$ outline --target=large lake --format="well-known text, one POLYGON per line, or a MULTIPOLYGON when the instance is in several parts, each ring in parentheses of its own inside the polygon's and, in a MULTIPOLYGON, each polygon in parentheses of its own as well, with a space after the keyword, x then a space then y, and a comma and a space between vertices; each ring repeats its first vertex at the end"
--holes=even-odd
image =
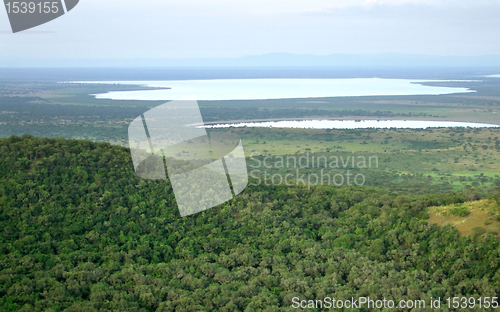
POLYGON ((301 98, 314 98, 352 96, 413 95, 433 95, 476 92, 467 88, 459 88, 428 86, 420 84, 431 80, 386 79, 376 78, 352 78, 350 79, 232 79, 165 81, 115 81, 81 82, 83 83, 118 84, 141 85, 159 89, 155 90, 111 92, 95 95, 99 99, 126 100, 173 100, 187 98, 199 100, 247 100, 301 98))
POLYGON ((207 128, 218 128, 241 127, 293 128, 314 129, 349 129, 372 128, 401 128, 420 129, 440 127, 470 127, 474 128, 491 127, 499 127, 497 125, 478 123, 443 121, 430 121, 408 120, 330 120, 291 120, 287 121, 248 122, 216 124, 203 126, 207 128))

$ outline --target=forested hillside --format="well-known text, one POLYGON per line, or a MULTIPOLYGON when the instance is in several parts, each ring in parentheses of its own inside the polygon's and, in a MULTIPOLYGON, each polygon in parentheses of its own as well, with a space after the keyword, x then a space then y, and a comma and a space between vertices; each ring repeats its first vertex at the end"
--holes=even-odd
POLYGON ((500 244, 492 234, 460 237, 453 227, 440 228, 427 222, 427 207, 469 201, 483 196, 473 190, 457 193, 429 194, 413 198, 406 195, 395 196, 388 190, 364 187, 312 187, 250 186, 237 198, 221 206, 190 217, 180 218, 169 181, 144 181, 135 175, 128 150, 121 147, 85 141, 23 137, 0 139, 0 311, 294 311, 291 298, 320 299, 327 296, 343 299, 364 296, 374 299, 424 299, 463 296, 498 296, 500 287, 500 244))

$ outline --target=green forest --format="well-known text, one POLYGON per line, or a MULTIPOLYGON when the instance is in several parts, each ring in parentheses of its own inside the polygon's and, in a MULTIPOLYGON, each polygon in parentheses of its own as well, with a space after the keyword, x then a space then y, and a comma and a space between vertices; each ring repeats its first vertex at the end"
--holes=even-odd
MULTIPOLYGON (((250 128, 206 129, 209 133, 228 130, 243 140, 250 177, 249 185, 243 193, 222 205, 181 219, 170 181, 141 179, 135 174, 128 147, 127 127, 134 118, 165 101, 117 101, 97 99, 91 94, 148 89, 143 86, 68 84, 50 80, 6 78, 0 81, 0 311, 297 311, 295 300, 316 300, 328 297, 343 300, 369 296, 371 300, 424 301, 427 307, 414 311, 435 311, 428 303, 440 297, 443 312, 456 310, 445 306, 447 298, 460 297, 477 299, 500 296, 500 128, 358 129, 302 129, 250 128), (361 173, 365 183, 361 185, 293 185, 266 183, 266 177, 285 176, 298 170, 305 175, 361 173), (350 165, 337 168, 308 165, 300 168, 279 166, 280 158, 343 158, 354 157, 377 158, 377 166, 366 168, 350 165)), ((449 120, 498 124, 500 80, 486 79, 479 83, 475 81, 427 83, 475 89, 475 93, 429 96, 393 96, 237 101, 199 101, 201 113, 205 123, 233 120, 306 119, 358 119, 449 120)), ((408 311, 412 309, 377 309, 364 306, 345 311, 408 311)), ((490 311, 485 306, 461 310, 490 311)))
MULTIPOLYGON (((189 217, 180 218, 169 180, 142 180, 135 175, 129 149, 114 145, 78 140, 40 138, 24 135, 0 140, 0 311, 297 311, 292 306, 294 297, 311 300, 327 297, 342 299, 365 296, 374 299, 415 300, 455 297, 498 297, 500 287, 500 243, 493 233, 481 232, 467 236, 461 235, 450 225, 440 227, 429 222, 429 207, 464 203, 473 200, 489 198, 500 203, 500 195, 490 188, 476 187, 450 191, 397 194, 388 187, 353 187, 319 186, 314 188, 281 186, 249 186, 241 195, 220 206, 189 217)), ((351 311, 377 311, 360 307, 351 311)))

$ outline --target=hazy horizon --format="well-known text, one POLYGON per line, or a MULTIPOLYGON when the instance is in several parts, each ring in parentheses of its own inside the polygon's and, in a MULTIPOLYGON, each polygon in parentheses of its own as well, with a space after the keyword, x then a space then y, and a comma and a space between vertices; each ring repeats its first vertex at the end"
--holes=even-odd
POLYGON ((0 11, 0 67, 95 66, 111 62, 119 66, 144 60, 154 61, 165 60, 183 60, 245 58, 273 53, 286 53, 298 55, 315 55, 319 58, 330 55, 378 55, 383 54, 470 57, 500 55, 500 41, 496 39, 500 23, 496 13, 500 11, 500 0, 481 1, 421 0, 323 0, 275 2, 256 0, 241 2, 226 0, 203 1, 191 0, 181 2, 148 0, 139 3, 128 0, 110 0, 106 1, 86 0, 62 17, 27 31, 12 34, 5 9, 0 11))
POLYGON ((408 54, 395 53, 357 54, 332 54, 326 55, 300 54, 280 52, 234 57, 176 58, 143 58, 127 59, 83 58, 79 59, 69 58, 62 59, 52 58, 43 59, 39 58, 0 58, 0 67, 8 68, 47 67, 56 67, 60 68, 69 67, 188 67, 310 67, 341 67, 345 68, 368 67, 431 67, 454 67, 459 68, 482 67, 500 67, 500 54, 483 55, 475 56, 408 54))

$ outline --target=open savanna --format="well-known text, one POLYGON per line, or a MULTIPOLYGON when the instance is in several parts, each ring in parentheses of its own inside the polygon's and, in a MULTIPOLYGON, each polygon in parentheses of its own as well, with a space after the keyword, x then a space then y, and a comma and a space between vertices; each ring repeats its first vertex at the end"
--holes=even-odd
MULTIPOLYGON (((306 155, 318 157, 341 157, 345 160, 349 157, 378 157, 378 167, 364 168, 361 172, 376 186, 390 176, 392 180, 409 177, 421 180, 423 185, 430 185, 434 184, 445 185, 447 189, 489 188, 500 186, 500 128, 445 128, 423 129, 377 129, 331 130, 247 128, 233 128, 229 130, 209 130, 213 131, 230 131, 241 136, 247 157, 262 160, 266 157, 272 166, 268 171, 273 173, 284 172, 291 168, 280 168, 279 156, 293 156, 297 158, 306 155)), ((325 168, 303 168, 312 173, 321 169, 333 171, 355 169, 357 168, 333 168, 329 166, 325 168)))
POLYGON ((472 235, 476 237, 486 233, 491 233, 500 238, 500 207, 494 200, 484 199, 483 200, 442 206, 433 207, 429 208, 429 222, 442 226, 450 225, 456 228, 460 235, 472 235))

